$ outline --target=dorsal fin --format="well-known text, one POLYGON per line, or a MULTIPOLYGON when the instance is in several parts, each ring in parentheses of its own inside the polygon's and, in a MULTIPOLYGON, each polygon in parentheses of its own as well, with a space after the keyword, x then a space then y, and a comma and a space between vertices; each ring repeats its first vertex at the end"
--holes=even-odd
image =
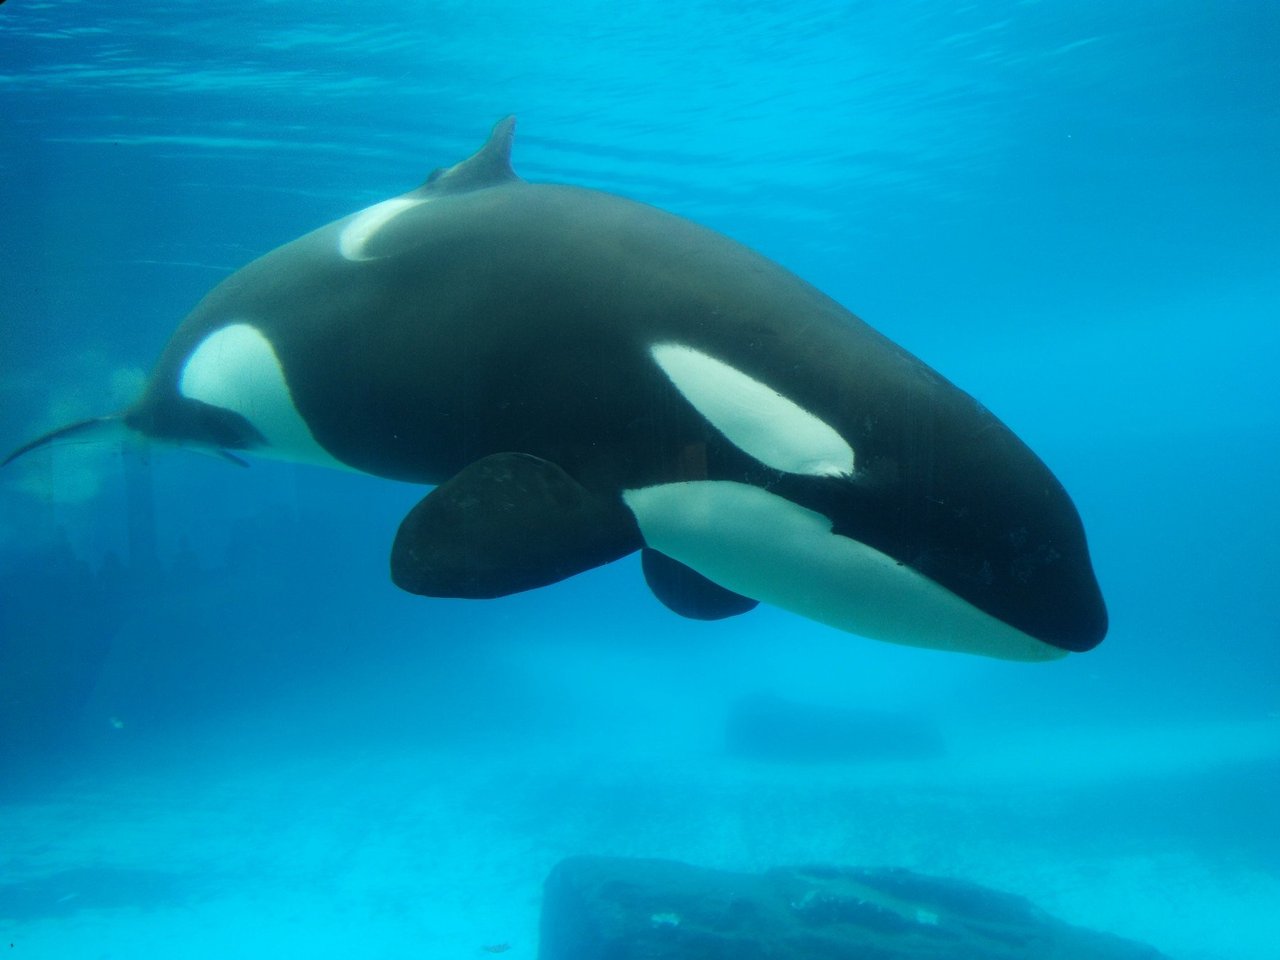
POLYGON ((516 121, 514 116, 506 116, 495 125, 486 143, 473 155, 450 167, 436 169, 415 193, 436 195, 466 192, 484 188, 519 179, 510 165, 510 154, 516 121))

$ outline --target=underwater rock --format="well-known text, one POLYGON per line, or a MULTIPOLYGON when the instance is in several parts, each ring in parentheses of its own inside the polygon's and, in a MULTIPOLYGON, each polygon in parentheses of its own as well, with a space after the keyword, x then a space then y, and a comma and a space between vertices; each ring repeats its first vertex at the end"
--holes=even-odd
POLYGON ((866 709, 834 708, 790 701, 771 695, 755 695, 738 700, 731 706, 726 724, 725 747, 730 754, 752 759, 798 763, 837 762, 862 762, 895 759, 917 759, 941 755, 944 751, 943 739, 937 727, 929 721, 912 715, 866 709))
POLYGON ((902 869, 782 867, 759 874, 741 874, 700 868, 674 861, 577 856, 560 862, 545 882, 539 960, 957 960, 1161 960, 1165 956, 1147 945, 1062 923, 1023 898, 962 881, 930 877, 902 869))

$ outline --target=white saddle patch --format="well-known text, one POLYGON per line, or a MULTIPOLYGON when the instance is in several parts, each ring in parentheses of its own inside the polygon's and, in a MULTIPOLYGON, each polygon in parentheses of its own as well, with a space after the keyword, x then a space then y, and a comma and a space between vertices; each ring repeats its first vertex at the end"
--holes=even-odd
POLYGON ((727 589, 862 636, 909 645, 973 653, 1013 660, 1047 660, 1063 656, 1065 652, 1034 638, 985 613, 933 581, 870 546, 832 532, 829 518, 757 487, 730 481, 691 481, 624 491, 623 498, 635 516, 647 545, 687 565, 727 589))
POLYGON ((353 215, 341 231, 338 244, 341 255, 349 261, 365 261, 377 258, 366 253, 366 247, 376 234, 395 218, 406 211, 429 201, 425 199, 397 197, 373 205, 353 215))
POLYGON ((685 345, 670 343, 653 344, 650 354, 683 396, 718 430, 735 445, 765 465, 784 472, 821 476, 848 476, 854 473, 855 455, 852 448, 833 427, 767 385, 717 359, 685 345))
POLYGON ((179 391, 183 396, 240 414, 262 434, 269 446, 252 450, 257 455, 347 469, 346 465, 332 457, 316 440, 295 406, 280 362, 272 345, 258 329, 246 323, 235 323, 217 330, 201 342, 186 361, 179 380, 179 391))

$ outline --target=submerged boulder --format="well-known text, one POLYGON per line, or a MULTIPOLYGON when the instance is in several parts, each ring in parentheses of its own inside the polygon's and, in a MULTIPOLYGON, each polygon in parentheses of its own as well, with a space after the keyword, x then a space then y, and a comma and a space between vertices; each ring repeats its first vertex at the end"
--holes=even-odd
POLYGON ((1153 947, 1059 922, 1024 898, 966 882, 926 876, 902 869, 783 867, 760 874, 741 874, 700 868, 674 861, 576 856, 558 863, 545 883, 539 960, 1163 960, 1153 947))

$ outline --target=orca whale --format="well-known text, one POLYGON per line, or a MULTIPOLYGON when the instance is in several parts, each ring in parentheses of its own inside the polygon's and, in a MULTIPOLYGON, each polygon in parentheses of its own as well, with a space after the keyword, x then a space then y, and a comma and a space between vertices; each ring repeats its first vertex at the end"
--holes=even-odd
POLYGON ((515 118, 507 117, 478 152, 401 196, 375 204, 271 251, 216 285, 174 332, 137 403, 119 415, 73 424, 19 447, 5 462, 52 441, 120 426, 156 440, 331 466, 433 487, 403 520, 390 552, 391 576, 400 588, 426 596, 492 598, 546 585, 640 550, 645 578, 658 599, 681 615, 709 620, 743 613, 763 601, 861 636, 1018 660, 1042 660, 1093 648, 1106 634, 1107 617, 1077 510, 1046 465, 987 409, 786 268, 717 233, 646 205, 584 188, 523 182, 509 165, 515 118))

